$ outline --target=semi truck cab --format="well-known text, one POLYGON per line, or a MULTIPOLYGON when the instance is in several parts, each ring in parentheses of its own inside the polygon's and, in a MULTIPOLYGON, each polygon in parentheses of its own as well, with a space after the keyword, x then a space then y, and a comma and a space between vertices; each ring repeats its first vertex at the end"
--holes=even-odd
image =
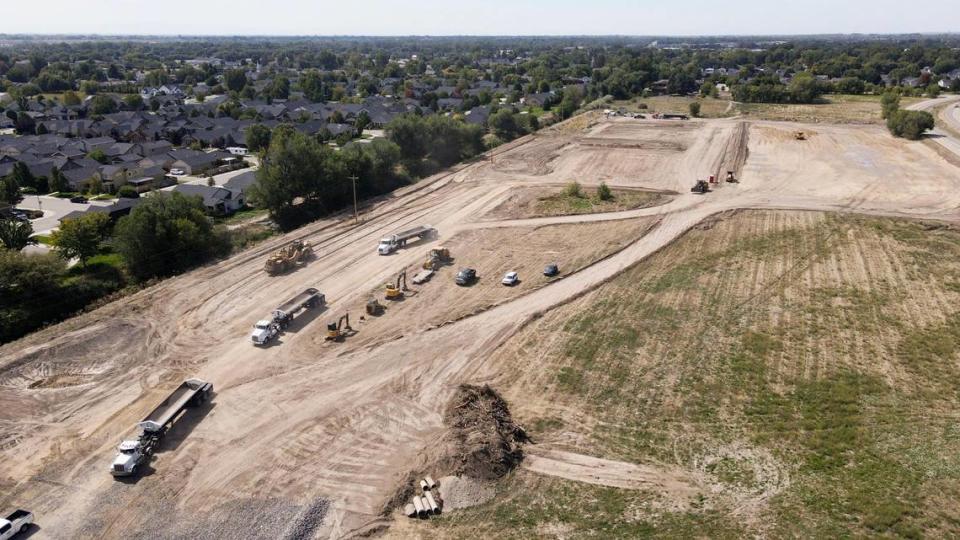
POLYGON ((122 442, 118 447, 118 452, 111 466, 110 471, 113 476, 127 476, 131 475, 135 472, 137 465, 143 461, 145 455, 142 451, 140 442, 135 440, 127 440, 122 442))
POLYGON ((253 343, 257 345, 264 345, 276 336, 279 331, 276 324, 272 321, 268 320, 259 320, 254 326, 251 336, 253 343))
POLYGON ((380 255, 388 255, 398 248, 398 243, 395 236, 389 236, 381 239, 377 249, 380 255))

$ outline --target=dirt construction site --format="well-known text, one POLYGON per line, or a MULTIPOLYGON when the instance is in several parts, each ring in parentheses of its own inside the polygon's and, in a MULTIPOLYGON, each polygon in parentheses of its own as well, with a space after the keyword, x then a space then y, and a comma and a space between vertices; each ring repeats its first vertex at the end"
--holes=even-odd
MULTIPOLYGON (((650 495, 612 519, 638 520, 680 511, 700 516, 699 526, 747 527, 731 534, 776 534, 758 523, 785 507, 773 503, 806 469, 779 460, 775 444, 737 433, 691 442, 674 422, 698 407, 685 391, 722 380, 722 375, 663 361, 686 350, 701 355, 708 340, 685 342, 716 325, 748 325, 751 347, 767 329, 785 327, 770 353, 775 358, 759 377, 774 387, 827 377, 837 365, 864 366, 896 347, 893 334, 863 344, 848 324, 832 335, 845 348, 828 350, 811 334, 789 329, 811 317, 789 311, 806 294, 787 288, 759 315, 742 307, 799 262, 775 249, 847 250, 822 254, 816 274, 799 269, 791 282, 834 292, 816 300, 827 305, 861 305, 845 291, 882 273, 900 280, 876 290, 892 297, 912 274, 916 287, 931 286, 879 231, 915 234, 889 222, 952 224, 960 219, 960 171, 948 156, 959 144, 949 132, 937 130, 935 140, 912 142, 892 138, 882 126, 814 124, 728 119, 690 121, 613 118, 587 114, 514 142, 364 206, 356 223, 351 213, 320 220, 227 259, 170 279, 0 348, 0 505, 30 508, 38 518, 34 538, 337 538, 374 534, 398 537, 458 537, 505 532, 469 509, 432 520, 410 520, 402 515, 404 490, 413 474, 456 475, 448 407, 463 383, 498 387, 528 436, 523 464, 503 482, 476 487, 478 511, 536 504, 528 493, 561 494, 569 487, 602 502, 605 490, 650 495), (214 383, 214 398, 174 423, 149 462, 138 475, 115 479, 108 470, 119 441, 136 436, 136 423, 182 381, 191 377, 214 383), (554 193, 576 180, 589 196, 598 184, 657 193, 656 203, 612 212, 543 216, 501 211, 511 197, 554 193), (326 305, 299 314, 275 340, 260 348, 249 340, 253 325, 281 303, 310 286, 325 294, 326 305), (644 359, 601 374, 573 361, 602 342, 622 344, 620 352, 644 359), (263 270, 269 254, 296 239, 310 243, 315 257, 295 270, 271 276, 263 270), (645 447, 626 445, 613 416, 654 429, 633 416, 650 406, 650 420, 664 425, 645 447), (382 237, 426 223, 438 233, 380 256, 375 248, 382 237), (720 491, 716 463, 751 464, 752 486, 720 491), (452 259, 423 284, 411 283, 431 248, 448 247, 452 259), (328 340, 327 325, 349 312, 352 331, 341 340, 328 340), (384 287, 406 270, 408 287, 400 300, 384 300, 384 287), (642 338, 626 340, 603 320, 632 321, 642 338), (465 288, 453 283, 462 267, 476 268, 479 280, 465 288), (602 389, 625 379, 627 391, 611 402, 602 389), (690 193, 695 180, 717 178, 706 194, 690 193), (743 290, 713 267, 741 271, 743 290), (506 271, 518 271, 520 283, 508 288, 499 282, 506 271), (622 306, 636 286, 653 296, 622 306), (370 316, 363 309, 372 297, 386 308, 370 316), (889 221, 849 224, 848 214, 889 221), (666 325, 662 309, 687 314, 666 325), (677 283, 704 296, 669 292, 677 283), (542 269, 557 263, 560 275, 547 278, 542 269), (584 320, 601 304, 608 315, 584 320), (718 513, 737 523, 709 522, 718 513), (704 315, 730 307, 714 320, 704 315), (730 170, 739 182, 723 181, 730 170)), ((947 275, 942 293, 869 315, 877 325, 888 316, 939 324, 959 282, 947 275)), ((574 524, 542 523, 528 530, 517 516, 513 536, 578 537, 574 524)), ((882 384, 895 385, 917 375, 890 361, 869 368, 882 384)), ((715 426, 736 396, 715 405, 715 426)), ((611 536, 634 536, 634 530, 613 530, 611 536)), ((742 343, 724 334, 716 342, 742 343)))

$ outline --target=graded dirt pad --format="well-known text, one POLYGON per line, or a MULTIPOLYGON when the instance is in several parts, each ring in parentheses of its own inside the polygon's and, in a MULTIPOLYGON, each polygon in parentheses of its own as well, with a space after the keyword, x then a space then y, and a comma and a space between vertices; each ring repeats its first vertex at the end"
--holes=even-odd
MULTIPOLYGON (((478 535, 536 536, 559 521, 574 538, 601 524, 613 536, 648 534, 688 536, 704 529, 737 536, 914 535, 920 529, 933 536, 955 536, 959 506, 923 494, 960 491, 960 444, 955 436, 960 342, 957 282, 960 277, 960 230, 939 223, 810 212, 743 211, 720 215, 697 226, 672 245, 584 297, 545 315, 514 336, 477 376, 499 387, 539 448, 597 456, 661 470, 666 465, 691 480, 696 494, 686 506, 670 506, 661 486, 637 486, 639 494, 586 485, 604 478, 574 482, 515 474, 493 502, 430 524, 442 538, 478 535)), ((534 459, 528 466, 539 475, 573 478, 584 465, 538 467, 534 459)))
POLYGON ((220 508, 268 500, 254 515, 281 507, 292 520, 317 500, 330 501, 313 535, 336 538, 383 527, 382 509, 407 473, 426 465, 425 450, 444 433, 443 410, 461 383, 495 383, 539 445, 592 458, 665 470, 679 466, 705 491, 685 508, 657 490, 624 490, 515 470, 496 483, 498 498, 486 505, 430 520, 427 532, 476 537, 478 531, 519 536, 577 536, 576 531, 604 529, 611 536, 691 536, 691 530, 736 536, 773 530, 793 511, 809 536, 843 536, 848 531, 819 506, 802 503, 800 495, 838 486, 843 516, 856 516, 857 535, 910 534, 917 519, 894 496, 943 511, 924 531, 949 535, 948 519, 960 520, 949 426, 931 436, 924 411, 950 411, 954 374, 945 368, 933 382, 890 355, 893 350, 926 367, 951 354, 953 278, 934 271, 953 265, 951 230, 890 229, 904 246, 932 231, 931 246, 883 252, 859 239, 834 270, 790 275, 792 285, 767 313, 740 294, 759 294, 817 239, 875 238, 882 226, 831 236, 809 217, 802 234, 785 234, 789 257, 751 255, 773 241, 748 242, 757 229, 787 232, 775 219, 728 228, 716 216, 738 208, 796 208, 959 219, 960 191, 957 169, 923 144, 892 139, 880 126, 837 126, 752 122, 744 138, 738 120, 668 122, 610 119, 579 129, 548 130, 499 147, 488 155, 369 203, 357 224, 346 213, 315 223, 0 348, 0 373, 7 369, 0 419, 0 505, 31 508, 43 519, 35 538, 123 537, 168 514, 182 523, 219 523, 220 508), (577 177, 613 187, 676 191, 676 198, 661 206, 601 214, 493 221, 482 219, 518 186, 559 185, 577 177), (217 393, 209 407, 189 412, 175 424, 142 478, 116 482, 106 471, 118 441, 135 434, 135 423, 188 376, 213 382, 217 393), (428 249, 455 240, 455 265, 341 344, 326 343, 324 323, 349 310, 355 319, 369 295, 404 268, 419 267, 428 249), (326 294, 328 306, 303 314, 269 347, 253 347, 248 336, 252 324, 308 286, 326 294), (301 269, 273 278, 262 271, 267 254, 297 238, 310 242, 318 256, 301 269), (378 238, 423 223, 438 228, 440 238, 414 244, 386 258, 375 254, 378 238), (736 160, 745 139, 749 151, 739 184, 721 184, 704 196, 690 194, 691 183, 736 160), (584 267, 553 282, 525 281, 512 290, 498 284, 503 271, 520 269, 522 280, 535 280, 546 261, 529 256, 553 249, 563 270, 584 267), (877 302, 857 291, 802 288, 826 276, 851 285, 891 275, 877 302), (451 281, 464 261, 480 269, 481 283, 460 290, 451 281), (832 376, 834 365, 853 370, 880 364, 881 374, 832 376), (797 128, 815 133, 801 145, 782 136, 797 128), (884 297, 886 287, 922 292, 913 306, 910 295, 884 297), (594 290, 626 273, 612 298, 594 290), (871 423, 899 426, 878 443, 871 423), (744 316, 722 315, 730 302, 750 307, 744 316), (587 318, 560 321, 551 317, 573 310, 587 318), (824 437, 830 425, 863 427, 824 437), (804 333, 774 334, 772 321, 804 333), (829 352, 827 334, 851 354, 829 352), (759 353, 776 360, 759 376, 759 353), (803 310, 830 307, 827 319, 803 310), (863 458, 853 464, 832 458, 849 454, 863 458), (905 398, 885 392, 884 384, 904 391, 905 398), (695 227, 677 249, 667 246, 695 227), (902 473, 904 469, 919 471, 913 484, 902 473), (916 447, 928 440, 946 452, 916 447), (724 252, 728 236, 741 242, 724 252), (582 302, 600 297, 601 308, 582 302))
POLYGON ((614 197, 611 201, 602 201, 596 195, 596 186, 583 185, 583 197, 575 199, 564 195, 565 186, 516 187, 510 191, 507 198, 496 207, 486 214, 485 219, 495 220, 542 217, 613 212, 658 206, 669 201, 674 194, 636 189, 619 189, 611 190, 614 197))
MULTIPOLYGON (((385 300, 383 284, 348 309, 353 327, 359 331, 357 335, 346 339, 367 343, 448 323, 520 297, 587 266, 618 251, 646 233, 655 223, 655 218, 649 217, 611 222, 480 229, 467 231, 437 242, 450 249, 452 261, 439 269, 428 282, 418 285, 412 283, 412 277, 418 272, 427 252, 425 248, 409 248, 424 255, 417 264, 406 267, 409 290, 401 301, 385 300), (358 322, 367 298, 375 296, 385 307, 385 314, 358 322), (465 267, 477 269, 478 281, 468 286, 460 286, 455 283, 456 272, 465 267), (501 283, 504 273, 514 271, 519 273, 520 283, 509 288, 501 283), (557 263, 562 274, 552 279, 543 275, 544 266, 557 263)), ((332 311, 321 322, 334 322, 340 311, 332 311)), ((381 257, 384 265, 392 264, 393 258, 381 257)))

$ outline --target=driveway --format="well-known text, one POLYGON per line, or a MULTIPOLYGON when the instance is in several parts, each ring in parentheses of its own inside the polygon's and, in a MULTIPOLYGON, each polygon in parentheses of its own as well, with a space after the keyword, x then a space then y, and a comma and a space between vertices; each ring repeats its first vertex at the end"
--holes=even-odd
POLYGON ((17 206, 18 208, 36 210, 42 210, 44 214, 41 218, 30 220, 35 234, 48 234, 51 230, 59 227, 59 219, 70 212, 87 209, 93 206, 109 206, 114 201, 92 201, 88 203, 73 203, 66 199, 48 196, 27 195, 17 206))

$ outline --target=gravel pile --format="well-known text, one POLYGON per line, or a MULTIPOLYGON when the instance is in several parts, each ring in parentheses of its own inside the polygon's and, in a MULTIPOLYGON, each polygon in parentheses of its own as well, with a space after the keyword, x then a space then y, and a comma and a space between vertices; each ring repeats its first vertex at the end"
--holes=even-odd
POLYGON ((493 485, 482 481, 463 476, 447 476, 440 479, 438 488, 443 501, 443 507, 444 511, 466 508, 481 504, 493 498, 496 493, 493 485))
MULTIPOLYGON (((151 513, 155 517, 143 525, 142 529, 133 533, 130 538, 163 540, 249 539, 282 539, 295 527, 314 528, 321 522, 326 511, 326 500, 321 506, 316 502, 305 507, 282 499, 257 499, 247 498, 224 503, 200 515, 193 513, 190 508, 180 509, 171 506, 163 511, 151 513)), ((288 536, 292 538, 307 538, 310 536, 288 536)))
POLYGON ((322 524, 329 508, 329 501, 325 499, 317 499, 303 511, 289 531, 286 537, 287 540, 305 540, 313 538, 316 531, 322 524))

